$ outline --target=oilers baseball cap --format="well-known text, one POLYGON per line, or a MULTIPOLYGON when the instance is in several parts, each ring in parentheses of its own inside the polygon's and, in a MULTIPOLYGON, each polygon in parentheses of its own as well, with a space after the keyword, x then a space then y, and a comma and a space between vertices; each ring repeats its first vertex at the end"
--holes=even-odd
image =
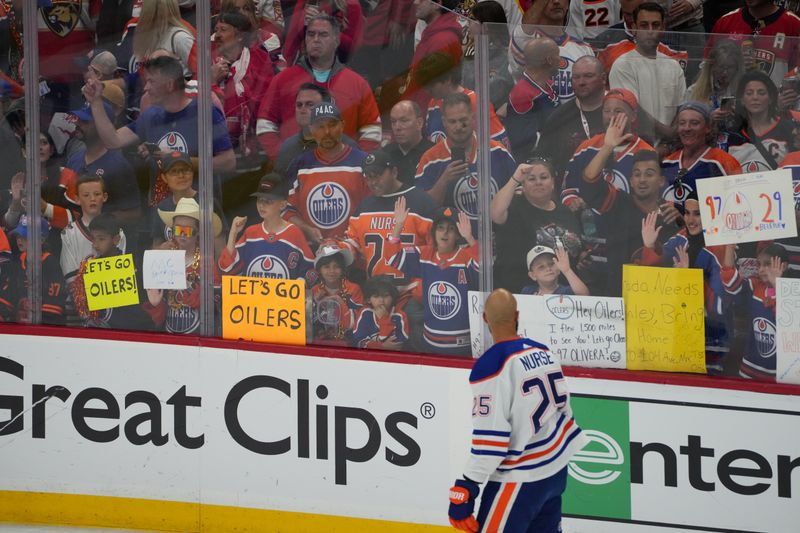
POLYGON ((638 111, 638 101, 634 93, 627 89, 621 88, 613 88, 608 91, 603 98, 603 102, 613 99, 619 100, 626 104, 634 111, 638 111))
MULTIPOLYGON (((93 122, 94 120, 90 104, 87 103, 82 107, 76 110, 70 111, 70 114, 82 121, 87 122, 93 122)), ((114 111, 111 104, 104 100, 102 103, 107 116, 112 123, 114 122, 114 111)))
POLYGON ((543 255, 549 254, 555 257, 555 252, 552 248, 540 245, 536 245, 530 250, 527 255, 527 261, 526 265, 529 269, 534 260, 543 255))
POLYGON ((192 164, 192 160, 188 153, 179 151, 171 151, 162 156, 160 160, 160 165, 162 172, 166 172, 178 162, 182 162, 188 164, 191 168, 192 164))
MULTIPOLYGON (((18 235, 24 239, 28 239, 28 220, 27 215, 22 215, 19 220, 17 227, 11 232, 11 235, 18 235)), ((40 219, 40 233, 42 239, 46 239, 49 233, 50 227, 48 220, 42 216, 40 219)))
POLYGON ((457 224, 458 218, 458 212, 456 209, 449 207, 443 207, 436 210, 433 219, 433 225, 434 229, 438 223, 442 221, 447 220, 451 221, 453 224, 457 224))
POLYGON ((341 114, 337 106, 331 102, 323 102, 313 107, 311 115, 311 122, 312 124, 319 120, 330 119, 341 120, 341 114))
POLYGON ((382 173, 387 168, 397 166, 393 158, 389 152, 382 148, 378 148, 367 155, 362 162, 362 170, 364 175, 371 174, 373 175, 382 173))
POLYGON ((273 172, 262 177, 255 192, 250 195, 252 197, 265 199, 282 200, 286 200, 288 197, 288 189, 284 181, 280 175, 273 172))

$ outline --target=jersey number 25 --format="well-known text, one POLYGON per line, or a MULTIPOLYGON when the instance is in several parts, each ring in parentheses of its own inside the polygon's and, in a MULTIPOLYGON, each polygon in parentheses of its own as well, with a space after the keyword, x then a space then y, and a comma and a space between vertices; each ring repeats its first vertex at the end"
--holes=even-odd
POLYGON ((568 398, 566 394, 560 394, 558 391, 558 383, 565 381, 562 372, 558 371, 547 373, 544 380, 540 375, 526 380, 522 384, 522 393, 524 397, 531 394, 537 389, 540 399, 531 415, 531 420, 533 425, 534 431, 538 433, 541 429, 542 425, 542 420, 551 408, 560 409, 566 404, 568 398))

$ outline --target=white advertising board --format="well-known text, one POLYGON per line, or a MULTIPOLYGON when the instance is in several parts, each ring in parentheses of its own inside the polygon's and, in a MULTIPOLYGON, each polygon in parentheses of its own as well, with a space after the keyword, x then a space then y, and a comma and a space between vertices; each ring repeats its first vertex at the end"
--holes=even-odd
POLYGON ((774 171, 708 178, 697 180, 697 189, 705 242, 707 246, 761 241, 793 237, 798 236, 794 208, 794 193, 791 170, 781 169, 774 171))
MULTIPOLYGON (((468 369, 157 344, 1 334, 0 377, 0 520, 10 511, 2 505, 3 495, 62 493, 185 502, 239 509, 277 510, 301 516, 327 515, 287 531, 335 530, 324 525, 337 516, 379 520, 348 531, 401 531, 385 525, 392 521, 425 527, 446 525, 447 488, 462 471, 469 450, 471 396, 467 382, 468 369)), ((565 532, 621 532, 620 524, 649 524, 682 530, 792 533, 800 519, 800 411, 796 397, 718 389, 583 378, 567 378, 578 423, 593 436, 589 445, 573 460, 564 506, 576 525, 565 519, 565 532)))
MULTIPOLYGON (((624 304, 622 298, 608 298, 585 296, 554 295, 548 296, 516 295, 520 319, 519 334, 544 344, 559 356, 562 365, 601 368, 626 368, 626 337, 624 304)), ((483 326, 482 316, 485 293, 469 291, 470 327, 474 357, 478 357, 492 342, 483 342, 483 335, 488 333, 483 326)))

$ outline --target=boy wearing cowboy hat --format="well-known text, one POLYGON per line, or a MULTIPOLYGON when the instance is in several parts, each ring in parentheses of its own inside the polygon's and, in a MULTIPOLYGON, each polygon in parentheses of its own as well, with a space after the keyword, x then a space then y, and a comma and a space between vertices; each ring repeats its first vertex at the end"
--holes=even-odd
MULTIPOLYGON (((181 198, 173 211, 158 210, 159 216, 165 225, 172 229, 172 239, 162 244, 160 249, 184 250, 184 255, 187 283, 187 288, 166 290, 158 289, 147 289, 148 302, 143 305, 145 309, 159 328, 171 333, 188 334, 196 332, 200 322, 200 278, 199 274, 200 260, 199 234, 200 226, 200 206, 194 198, 181 198)), ((212 212, 214 237, 221 232, 222 222, 216 214, 212 212)))

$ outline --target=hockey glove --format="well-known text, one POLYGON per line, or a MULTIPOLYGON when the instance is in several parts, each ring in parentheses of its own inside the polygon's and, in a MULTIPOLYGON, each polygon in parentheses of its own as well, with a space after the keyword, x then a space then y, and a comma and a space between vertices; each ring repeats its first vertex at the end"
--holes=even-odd
POLYGON ((480 490, 478 484, 468 479, 458 479, 450 490, 449 495, 450 503, 448 513, 451 525, 457 529, 474 533, 478 531, 479 525, 473 514, 475 502, 480 490))

